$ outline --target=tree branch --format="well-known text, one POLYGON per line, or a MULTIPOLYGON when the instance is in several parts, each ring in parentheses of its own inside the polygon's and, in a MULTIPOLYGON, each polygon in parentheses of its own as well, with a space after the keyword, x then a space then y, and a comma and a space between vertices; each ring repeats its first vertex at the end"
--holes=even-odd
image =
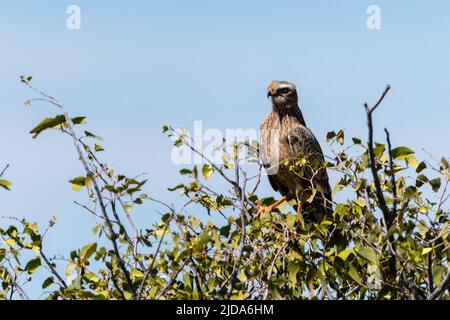
POLYGON ((12 281, 11 287, 12 285, 11 292, 11 299, 9 300, 12 300, 13 290, 15 286, 17 290, 17 292, 20 296, 22 300, 29 300, 29 298, 28 296, 22 287, 18 282, 18 280, 16 275, 14 272, 14 278, 11 274, 7 269, 6 266, 3 270, 8 274, 12 281))
MULTIPOLYGON (((364 105, 366 112, 367 117, 368 133, 368 138, 369 164, 372 174, 374 180, 376 197, 378 201, 378 205, 382 212, 386 226, 386 230, 389 230, 392 224, 394 217, 392 213, 387 206, 383 193, 378 175, 374 152, 373 129, 373 125, 372 114, 381 103, 386 95, 389 91, 391 87, 388 84, 379 98, 373 106, 369 108, 368 104, 366 102, 364 105)), ((394 281, 396 272, 396 259, 394 253, 391 253, 391 256, 389 260, 389 278, 394 281)), ((390 247, 394 239, 392 234, 388 240, 390 247)))
POLYGON ((116 240, 116 235, 111 222, 107 213, 103 198, 94 173, 90 170, 89 166, 84 157, 79 144, 79 140, 74 130, 72 121, 61 102, 55 98, 39 90, 33 86, 27 81, 23 81, 28 87, 46 98, 46 101, 54 105, 60 109, 65 118, 67 127, 80 161, 85 169, 87 175, 91 180, 104 218, 110 235, 109 237, 111 241, 120 268, 124 275, 126 281, 132 292, 133 299, 136 299, 136 294, 129 273, 121 256, 119 250, 116 240))
MULTIPOLYGON (((138 300, 140 299, 144 289, 145 283, 147 280, 153 267, 154 263, 159 252, 164 238, 167 230, 172 219, 176 214, 175 209, 167 204, 161 201, 151 198, 149 199, 153 201, 163 205, 170 210, 170 214, 169 218, 165 226, 156 250, 154 254, 151 262, 146 270, 138 292, 137 298, 138 300)), ((180 212, 190 203, 190 201, 184 205, 180 212)))
POLYGON ((390 216, 388 207, 387 207, 385 199, 383 195, 376 167, 373 144, 373 125, 372 114, 375 110, 380 104, 390 89, 390 85, 387 85, 381 96, 375 104, 375 105, 369 108, 367 103, 363 104, 366 110, 367 117, 368 131, 368 143, 370 166, 374 181, 376 190, 376 194, 379 204, 381 210, 385 219, 388 230, 390 227, 390 216))
POLYGON ((7 164, 3 170, 2 170, 0 174, 0 179, 9 167, 11 165, 7 164))
POLYGON ((442 282, 441 286, 431 293, 427 299, 430 300, 439 300, 445 292, 450 286, 450 271, 448 271, 442 282))
POLYGON ((42 250, 40 252, 40 256, 42 257, 46 264, 50 269, 51 273, 54 274, 60 283, 64 288, 67 288, 67 285, 63 278, 62 278, 51 263, 47 258, 45 254, 44 254, 42 250))
POLYGON ((392 191, 393 197, 393 202, 392 215, 391 219, 393 219, 396 217, 397 209, 397 189, 394 170, 394 165, 392 155, 392 149, 391 144, 389 131, 385 128, 384 130, 385 130, 387 140, 389 157, 390 165, 390 170, 392 171, 391 176, 392 191))
MULTIPOLYGON (((245 197, 241 197, 241 211, 240 215, 241 221, 241 239, 239 248, 238 255, 233 266, 233 269, 229 285, 227 291, 227 299, 230 299, 231 297, 234 286, 237 279, 237 276, 239 269, 238 267, 240 263, 242 258, 245 245, 246 231, 245 212, 246 214, 245 197)), ((245 182, 241 190, 242 194, 245 194, 245 189, 246 187, 245 182)), ((243 171, 244 181, 246 181, 246 175, 243 171)))

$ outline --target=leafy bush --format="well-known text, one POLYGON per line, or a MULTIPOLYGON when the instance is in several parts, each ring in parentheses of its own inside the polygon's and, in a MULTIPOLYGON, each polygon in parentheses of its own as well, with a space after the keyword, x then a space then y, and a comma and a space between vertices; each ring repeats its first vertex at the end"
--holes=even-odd
MULTIPOLYGON (((257 192, 262 176, 256 143, 242 142, 219 146, 225 153, 223 164, 217 165, 205 157, 186 134, 164 125, 163 132, 173 140, 176 147, 186 147, 203 157, 204 165, 185 168, 179 172, 189 180, 169 190, 186 198, 183 206, 176 208, 141 192, 147 181, 141 177, 129 177, 117 173, 101 159, 101 138, 92 132, 78 129, 85 121, 84 117, 70 117, 61 102, 30 85, 31 78, 22 77, 20 81, 40 95, 26 102, 44 101, 54 105, 60 113, 39 123, 30 133, 36 138, 44 131, 54 129, 66 134, 72 141, 85 172, 70 180, 74 190, 87 192, 87 203, 77 205, 96 217, 97 223, 93 229, 100 239, 72 252, 66 258, 65 274, 59 274, 55 259, 47 257, 44 236, 57 219, 52 218, 43 233, 37 225, 14 217, 5 217, 11 224, 0 232, 3 242, 0 248, 0 299, 28 298, 24 284, 33 280, 33 274, 41 268, 49 273, 42 285, 47 299, 449 299, 449 211, 443 206, 449 197, 448 189, 450 170, 448 159, 443 158, 435 164, 417 159, 411 149, 403 146, 392 148, 387 130, 387 144, 373 142, 372 115, 388 91, 389 86, 373 107, 366 106, 369 134, 368 144, 355 137, 347 144, 343 131, 330 132, 327 137, 332 155, 324 165, 339 177, 332 194, 345 194, 346 201, 333 204, 332 216, 319 217, 292 209, 293 202, 259 217, 254 216, 258 208, 275 202, 274 198, 259 198, 257 192), (152 226, 141 228, 133 222, 132 208, 149 202, 165 210, 160 220, 152 226), (251 177, 241 164, 242 155, 257 164, 258 172, 251 177), (218 180, 229 188, 228 192, 218 192, 210 185, 218 180), (18 259, 30 251, 34 256, 25 264, 18 259), (212 215, 224 218, 221 223, 207 220, 212 215)), ((306 167, 313 171, 320 169, 304 157, 300 157, 292 170, 298 174, 306 167)), ((0 179, 0 186, 8 190, 12 183, 0 179)))

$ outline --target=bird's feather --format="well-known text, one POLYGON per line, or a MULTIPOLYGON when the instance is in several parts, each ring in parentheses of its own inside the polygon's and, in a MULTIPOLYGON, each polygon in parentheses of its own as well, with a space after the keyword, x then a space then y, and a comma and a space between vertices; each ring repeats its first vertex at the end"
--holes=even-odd
POLYGON ((287 82, 273 81, 268 88, 268 95, 272 102, 272 110, 261 125, 262 149, 262 155, 270 184, 274 190, 295 199, 301 202, 304 209, 311 208, 324 213, 329 213, 331 205, 331 191, 326 170, 323 166, 324 158, 320 145, 311 130, 307 127, 298 104, 298 97, 295 86, 287 82), (315 163, 319 165, 315 171, 311 168, 305 172, 304 176, 300 176, 290 168, 301 155, 306 156, 309 164, 315 163), (302 199, 297 199, 300 194, 308 199, 313 199, 307 203, 302 199), (318 191, 314 197, 314 190, 318 191))

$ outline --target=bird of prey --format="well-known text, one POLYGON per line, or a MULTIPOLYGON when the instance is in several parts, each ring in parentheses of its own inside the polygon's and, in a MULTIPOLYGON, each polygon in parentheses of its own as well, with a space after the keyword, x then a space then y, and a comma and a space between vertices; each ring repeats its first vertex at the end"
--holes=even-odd
POLYGON ((261 208, 257 213, 257 217, 264 212, 269 212, 282 203, 292 199, 297 200, 296 210, 300 212, 317 213, 324 215, 329 213, 332 203, 331 190, 329 185, 327 172, 324 166, 324 157, 320 145, 311 130, 307 127, 298 104, 298 97, 296 87, 293 83, 282 81, 272 81, 268 86, 267 95, 272 104, 272 110, 260 126, 261 136, 261 147, 260 152, 263 163, 268 175, 269 181, 273 189, 281 193, 282 198, 270 206, 261 208), (306 170, 301 170, 301 174, 292 169, 301 157, 306 160, 306 170))

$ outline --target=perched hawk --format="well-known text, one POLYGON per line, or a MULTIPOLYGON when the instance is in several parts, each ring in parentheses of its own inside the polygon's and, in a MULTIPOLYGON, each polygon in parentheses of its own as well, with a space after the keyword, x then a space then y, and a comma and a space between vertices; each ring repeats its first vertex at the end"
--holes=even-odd
POLYGON ((298 97, 295 85, 284 81, 274 81, 269 84, 267 96, 272 101, 272 110, 261 125, 261 155, 270 183, 274 190, 280 192, 283 197, 273 205, 259 210, 258 215, 265 211, 270 211, 286 200, 296 199, 298 204, 295 210, 327 214, 331 207, 331 191, 326 170, 323 165, 324 159, 320 145, 311 130, 307 127, 298 104, 298 97), (301 173, 294 170, 293 165, 302 156, 306 167, 301 173))

